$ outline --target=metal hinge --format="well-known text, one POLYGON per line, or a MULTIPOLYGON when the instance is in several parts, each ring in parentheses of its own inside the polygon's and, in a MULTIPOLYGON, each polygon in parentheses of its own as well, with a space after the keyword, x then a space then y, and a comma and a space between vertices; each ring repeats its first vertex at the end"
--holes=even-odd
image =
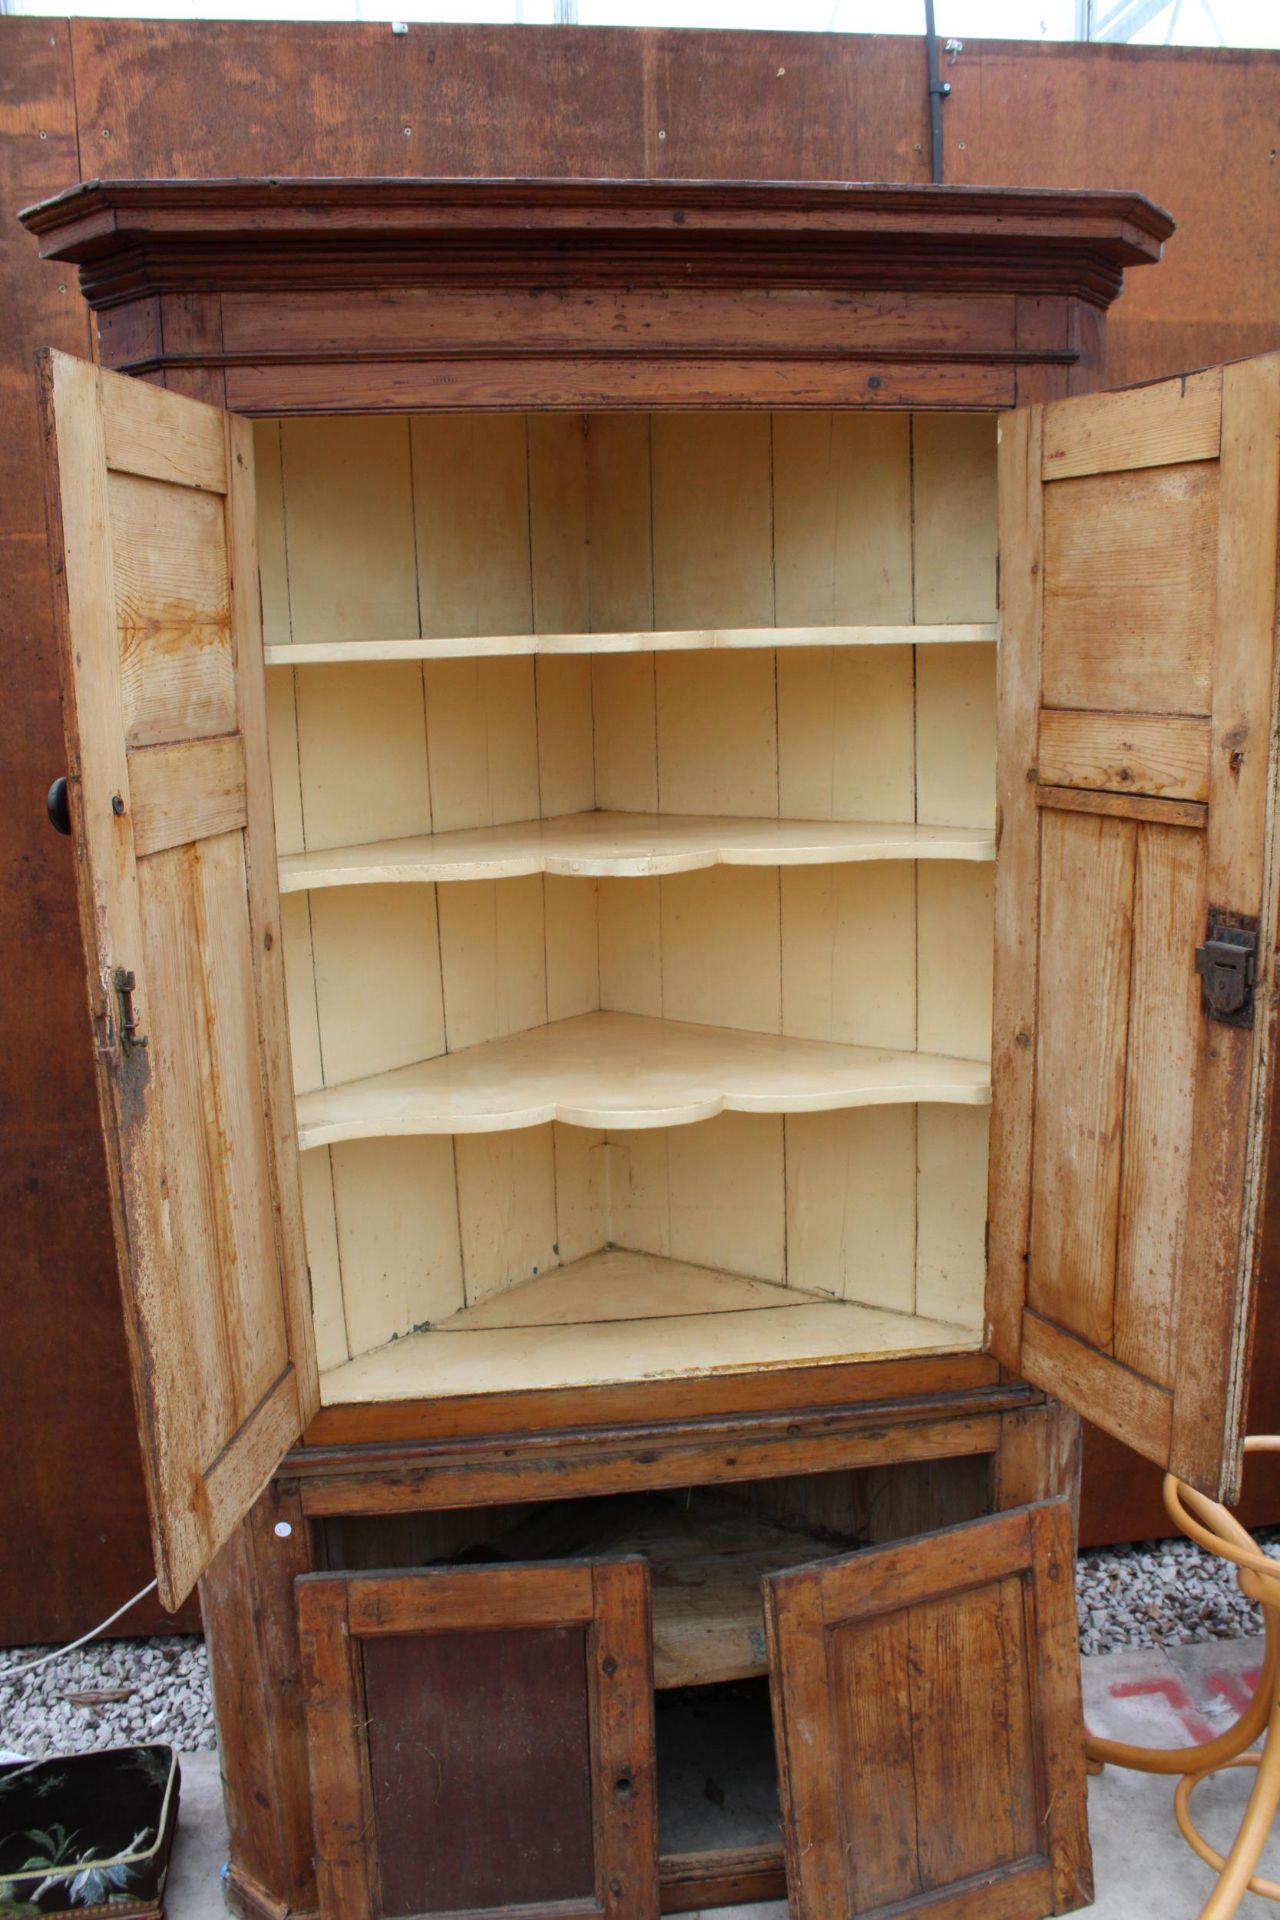
POLYGON ((1222 1023, 1245 1027, 1253 1025, 1258 934, 1256 925, 1235 924, 1224 915, 1210 912, 1207 940, 1195 950, 1196 973, 1201 977, 1205 1010, 1209 1017, 1222 1023))

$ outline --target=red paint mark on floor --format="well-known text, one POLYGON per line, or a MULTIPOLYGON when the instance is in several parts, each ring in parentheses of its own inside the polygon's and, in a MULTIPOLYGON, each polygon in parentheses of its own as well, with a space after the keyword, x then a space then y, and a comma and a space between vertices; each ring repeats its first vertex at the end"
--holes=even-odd
POLYGON ((1183 1684, 1174 1676, 1153 1677, 1117 1682, 1108 1689, 1112 1698, 1118 1700, 1147 1696, 1158 1696, 1163 1698, 1175 1713, 1191 1740, 1198 1744, 1205 1744, 1215 1737, 1213 1730, 1194 1708, 1183 1684))

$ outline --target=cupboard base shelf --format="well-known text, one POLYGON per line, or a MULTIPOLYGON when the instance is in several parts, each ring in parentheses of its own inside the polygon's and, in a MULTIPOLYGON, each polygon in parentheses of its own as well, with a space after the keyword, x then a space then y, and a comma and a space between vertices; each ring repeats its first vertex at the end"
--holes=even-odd
POLYGON ((461 1311, 432 1329, 407 1335, 326 1371, 321 1377, 322 1403, 330 1405, 581 1387, 936 1353, 976 1351, 982 1342, 979 1329, 797 1290, 648 1254, 607 1248, 461 1311))

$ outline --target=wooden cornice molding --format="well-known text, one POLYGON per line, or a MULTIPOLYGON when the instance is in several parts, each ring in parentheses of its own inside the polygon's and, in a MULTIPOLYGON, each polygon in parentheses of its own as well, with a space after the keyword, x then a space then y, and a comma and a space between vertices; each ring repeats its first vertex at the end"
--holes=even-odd
POLYGON ((1107 306, 1120 290, 1124 268, 1157 261, 1174 222, 1141 195, 1115 192, 830 183, 635 180, 244 179, 97 181, 77 186, 20 214, 47 259, 78 264, 83 294, 95 309, 163 293, 274 292, 370 287, 584 286, 779 289, 813 287, 919 292, 1053 294, 1107 306))

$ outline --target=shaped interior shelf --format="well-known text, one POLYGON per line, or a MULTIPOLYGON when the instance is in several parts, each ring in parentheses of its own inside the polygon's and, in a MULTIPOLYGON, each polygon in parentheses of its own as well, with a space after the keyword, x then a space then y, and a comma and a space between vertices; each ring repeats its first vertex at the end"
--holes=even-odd
POLYGON ((296 1104, 301 1149, 359 1138, 505 1131, 554 1121, 590 1128, 639 1129, 690 1124, 723 1112, 808 1113, 859 1106, 940 1102, 982 1106, 990 1100, 990 1070, 985 1062, 677 1022, 600 1010, 540 1026, 408 1066, 303 1094, 296 1104))
POLYGON ((526 634, 296 642, 270 645, 265 648, 266 664, 291 666, 536 655, 607 654, 806 647, 841 647, 995 642, 997 631, 995 623, 781 627, 599 633, 526 634))
POLYGON ((982 828, 667 815, 597 811, 281 856, 279 867, 282 893, 348 885, 486 880, 535 874, 630 877, 670 875, 716 866, 791 866, 899 859, 994 860, 994 833, 982 828))
POLYGON ((608 1248, 534 1277, 440 1322, 326 1370, 320 1385, 324 1405, 602 1384, 827 1363, 871 1355, 879 1359, 919 1353, 974 1351, 981 1343, 977 1329, 764 1282, 647 1253, 608 1248))
POLYGON ((519 1561, 629 1555, 642 1555, 650 1564, 654 1683, 658 1690, 718 1684, 762 1676, 769 1672, 764 1635, 762 1580, 779 1571, 856 1550, 857 1539, 811 1530, 798 1521, 776 1522, 700 1487, 673 1494, 653 1493, 556 1502, 514 1522, 493 1544, 502 1558, 519 1561))

